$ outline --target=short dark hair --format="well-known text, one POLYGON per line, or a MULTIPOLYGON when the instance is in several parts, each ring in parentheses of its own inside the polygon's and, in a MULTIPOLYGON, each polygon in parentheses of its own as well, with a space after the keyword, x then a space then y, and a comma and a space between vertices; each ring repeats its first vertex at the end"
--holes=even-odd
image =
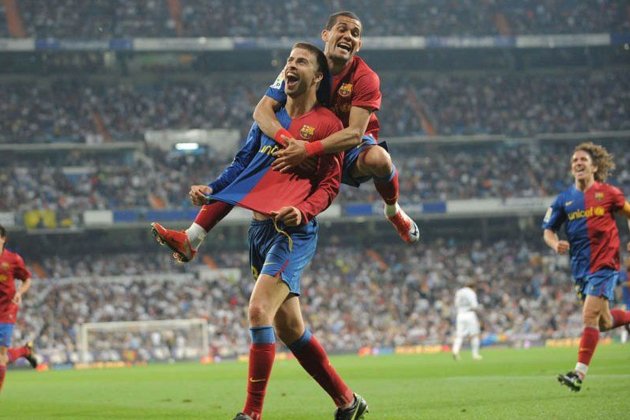
POLYGON ((336 22, 338 17, 343 16, 359 21, 361 24, 361 21, 359 17, 353 12, 349 11, 341 11, 331 14, 329 17, 325 28, 326 30, 330 30, 332 29, 336 22))
POLYGON ((316 57, 318 71, 322 72, 323 77, 318 87, 316 95, 319 103, 324 106, 328 107, 330 102, 331 86, 332 84, 330 71, 327 59, 325 55, 321 49, 314 45, 306 42, 298 42, 293 45, 292 49, 298 48, 307 50, 316 57))
POLYGON ((0 237, 2 238, 6 238, 6 230, 1 224, 0 226, 0 237))

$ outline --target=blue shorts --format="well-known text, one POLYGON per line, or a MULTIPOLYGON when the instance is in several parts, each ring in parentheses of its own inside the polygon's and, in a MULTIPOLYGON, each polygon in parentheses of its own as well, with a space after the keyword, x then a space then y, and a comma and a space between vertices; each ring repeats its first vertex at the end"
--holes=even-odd
POLYGON ((341 182, 349 186, 358 187, 363 183, 371 179, 371 176, 367 176, 355 178, 351 175, 352 169, 353 169, 360 154, 369 147, 377 145, 384 148, 386 151, 388 148, 386 142, 378 143, 371 135, 364 135, 362 139, 362 143, 351 149, 345 151, 342 172, 342 180, 341 182))
POLYGON ((610 269, 602 269, 590 274, 583 278, 575 280, 575 288, 579 298, 583 300, 589 295, 599 297, 604 297, 610 302, 614 302, 614 289, 618 282, 619 271, 610 269))
POLYGON ((317 243, 319 226, 315 218, 305 225, 294 227, 287 227, 280 223, 277 227, 287 234, 277 232, 272 219, 262 221, 252 220, 248 233, 251 270, 255 280, 261 273, 274 277, 280 274, 281 278, 288 286, 291 294, 300 295, 300 281, 301 273, 314 256, 317 243), (290 242, 287 235, 291 238, 290 242))
POLYGON ((7 347, 7 348, 11 346, 14 324, 10 323, 0 323, 0 347, 7 347))

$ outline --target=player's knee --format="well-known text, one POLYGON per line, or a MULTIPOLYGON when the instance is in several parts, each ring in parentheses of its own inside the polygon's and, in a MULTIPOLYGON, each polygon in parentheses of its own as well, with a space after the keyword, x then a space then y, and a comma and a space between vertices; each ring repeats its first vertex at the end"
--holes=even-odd
POLYGON ((273 317, 268 308, 264 304, 256 302, 251 302, 248 309, 248 317, 250 325, 255 327, 260 326, 270 325, 272 321, 273 317))
POLYGON ((373 146, 366 150, 363 154, 361 161, 364 170, 374 176, 382 177, 387 176, 391 173, 392 167, 391 157, 383 147, 373 146))

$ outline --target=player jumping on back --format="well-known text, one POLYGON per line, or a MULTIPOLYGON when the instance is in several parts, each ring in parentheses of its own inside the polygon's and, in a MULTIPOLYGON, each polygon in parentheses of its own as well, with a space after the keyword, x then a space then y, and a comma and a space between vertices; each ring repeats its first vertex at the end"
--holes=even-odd
MULTIPOLYGON (((399 191, 398 171, 394 165, 384 143, 377 143, 380 126, 375 112, 379 110, 381 102, 380 82, 377 74, 357 55, 362 45, 362 23, 355 13, 347 11, 331 14, 321 34, 330 71, 333 75, 331 108, 344 124, 344 129, 322 140, 310 143, 296 139, 277 118, 275 113, 286 100, 283 88, 285 82, 283 71, 256 107, 254 118, 262 131, 285 147, 277 152, 278 159, 274 163, 274 168, 282 171, 296 167, 310 157, 345 151, 342 182, 355 187, 373 178, 375 187, 385 203, 384 213, 402 239, 408 243, 416 243, 420 237, 418 226, 398 205, 399 191)), ((178 260, 186 262, 193 258, 206 235, 232 208, 225 203, 211 203, 200 210, 193 224, 184 232, 167 229, 157 223, 152 224, 154 234, 160 243, 169 246, 178 260)))
MULTIPOLYGON (((577 363, 574 370, 558 376, 558 381, 576 392, 580 390, 598 342, 600 331, 607 331, 630 323, 630 312, 619 309, 610 309, 610 303, 614 297, 614 289, 618 281, 620 262, 620 241, 614 213, 622 213, 627 219, 630 228, 630 204, 619 189, 605 182, 610 171, 615 167, 612 157, 604 147, 588 142, 576 146, 571 159, 571 172, 574 178, 574 185, 558 195, 547 212, 542 225, 545 243, 558 254, 569 253, 573 280, 578 296, 583 302, 582 318, 584 327, 579 347, 577 363), (556 233, 564 223, 567 240, 561 240, 556 233)), ((630 251, 630 242, 626 246, 630 251)))

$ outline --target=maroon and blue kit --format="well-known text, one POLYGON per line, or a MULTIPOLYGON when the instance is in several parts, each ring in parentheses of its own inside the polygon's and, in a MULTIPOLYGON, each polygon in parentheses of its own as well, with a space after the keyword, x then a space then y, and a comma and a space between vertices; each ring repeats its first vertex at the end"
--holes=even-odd
POLYGON ((0 346, 10 347, 12 334, 19 307, 12 302, 16 292, 15 279, 26 280, 30 278, 31 274, 25 266, 24 262, 21 256, 4 248, 0 254, 0 346))
POLYGON ((619 248, 620 242, 614 214, 623 207, 625 202, 624 194, 617 188, 605 183, 596 182, 583 193, 574 186, 559 194, 545 215, 542 227, 557 232, 563 224, 570 247, 569 251, 572 274, 579 296, 583 299, 585 295, 602 296, 614 301, 614 288, 618 281, 620 262, 619 248))
MULTIPOLYGON (((266 136, 255 123, 250 130, 246 142, 233 161, 214 182, 209 184, 213 191, 209 198, 245 208, 267 215, 286 206, 296 207, 302 214, 302 225, 295 227, 288 227, 279 222, 276 226, 271 219, 263 221, 253 221, 249 228, 250 260, 254 276, 265 274, 281 277, 289 286, 292 293, 300 294, 299 278, 302 271, 315 254, 318 226, 315 216, 328 208, 338 193, 340 185, 342 154, 325 154, 318 157, 316 171, 305 171, 297 169, 291 172, 284 173, 271 169, 278 147, 277 142, 266 136)), ((318 141, 342 129, 342 124, 330 110, 318 105, 310 111, 293 120, 283 108, 276 113, 278 120, 295 138, 307 141, 318 141)))
MULTIPOLYGON (((353 106, 365 108, 374 111, 371 115, 361 144, 345 152, 343 167, 343 174, 342 183, 356 187, 370 179, 370 177, 355 179, 349 174, 362 150, 367 147, 378 143, 378 135, 380 127, 378 119, 374 112, 380 109, 382 97, 379 77, 360 57, 355 56, 338 75, 333 75, 331 84, 332 88, 330 109, 337 115, 346 128, 349 124, 350 111, 353 106)), ((286 102, 286 94, 284 90, 284 71, 273 84, 267 90, 265 95, 283 104, 286 102)), ((386 148, 385 143, 379 144, 386 148)))

